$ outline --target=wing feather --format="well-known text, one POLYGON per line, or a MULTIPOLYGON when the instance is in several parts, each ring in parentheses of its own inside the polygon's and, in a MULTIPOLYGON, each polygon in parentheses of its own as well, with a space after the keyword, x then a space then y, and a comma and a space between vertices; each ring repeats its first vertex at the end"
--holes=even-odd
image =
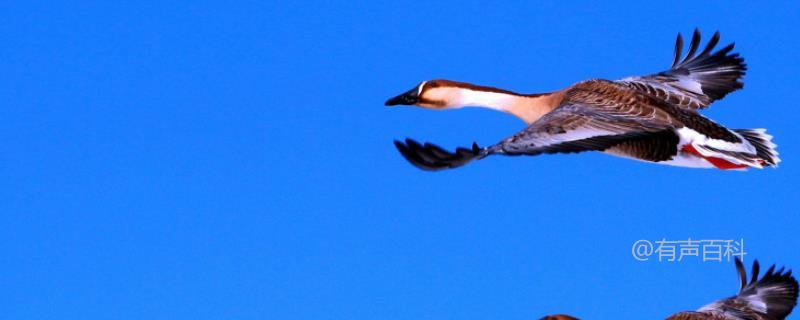
POLYGON ((651 135, 670 128, 674 125, 665 118, 655 117, 647 110, 620 111, 620 106, 612 105, 588 105, 574 102, 563 105, 535 122, 527 128, 495 145, 488 148, 489 153, 497 153, 509 155, 533 155, 545 153, 570 153, 588 151, 601 151, 633 138, 651 135))
POLYGON ((753 265, 749 282, 746 277, 746 273, 741 262, 737 258, 736 265, 741 287, 739 293, 735 296, 715 302, 701 308, 697 311, 708 314, 724 315, 728 319, 757 320, 783 320, 790 314, 796 304, 798 296, 798 284, 790 271, 784 272, 784 267, 776 270, 774 264, 759 278, 760 267, 756 260, 753 265))
POLYGON ((654 74, 645 76, 629 77, 618 82, 674 105, 689 109, 701 109, 707 107, 715 101, 723 98, 728 94, 743 87, 741 80, 744 76, 747 68, 743 58, 736 53, 729 53, 734 49, 734 44, 730 44, 714 53, 713 51, 720 39, 719 31, 715 33, 701 52, 695 56, 701 42, 700 31, 696 29, 692 37, 687 54, 681 59, 683 47, 683 38, 679 33, 676 42, 673 63, 671 69, 654 74))

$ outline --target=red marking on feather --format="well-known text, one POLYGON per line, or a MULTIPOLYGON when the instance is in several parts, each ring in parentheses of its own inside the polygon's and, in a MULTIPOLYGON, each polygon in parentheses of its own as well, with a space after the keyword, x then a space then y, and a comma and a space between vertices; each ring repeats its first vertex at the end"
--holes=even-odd
POLYGON ((687 144, 683 146, 682 151, 692 154, 702 157, 703 157, 691 144, 687 144))
POLYGON ((723 170, 738 169, 742 169, 748 167, 747 165, 736 164, 726 160, 720 158, 714 157, 708 157, 704 156, 698 151, 690 144, 686 144, 682 149, 682 151, 692 154, 696 155, 704 159, 719 169, 723 170))
POLYGON ((712 157, 703 157, 709 162, 716 167, 723 170, 736 169, 741 169, 749 167, 746 165, 735 164, 726 160, 718 158, 712 157))

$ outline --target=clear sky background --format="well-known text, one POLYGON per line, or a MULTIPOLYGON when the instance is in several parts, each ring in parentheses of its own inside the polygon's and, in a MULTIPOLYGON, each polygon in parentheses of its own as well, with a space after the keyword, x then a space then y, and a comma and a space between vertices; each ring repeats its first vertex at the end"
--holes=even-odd
POLYGON ((264 1, 122 4, 106 1, 11 1, 0 5, 0 200, 0 309, 6 319, 536 319, 548 313, 566 312, 588 319, 658 319, 733 294, 739 288, 733 264, 692 260, 679 263, 637 262, 630 249, 637 239, 744 239, 748 265, 754 257, 800 269, 798 204, 800 169, 797 96, 800 5, 733 2, 671 2, 663 4, 505 3, 452 1, 372 2, 291 2, 264 1), (487 159, 453 171, 430 173, 411 167, 395 150, 391 140, 411 137, 451 148, 476 141, 487 146, 525 127, 516 117, 476 108, 445 112, 383 106, 383 101, 427 79, 446 78, 526 92, 547 92, 590 78, 614 79, 659 71, 670 66, 676 32, 690 33, 697 26, 709 37, 718 28, 724 44, 735 40, 749 67, 744 87, 703 113, 732 128, 769 128, 784 161, 778 169, 731 172, 667 167, 593 154, 487 159))

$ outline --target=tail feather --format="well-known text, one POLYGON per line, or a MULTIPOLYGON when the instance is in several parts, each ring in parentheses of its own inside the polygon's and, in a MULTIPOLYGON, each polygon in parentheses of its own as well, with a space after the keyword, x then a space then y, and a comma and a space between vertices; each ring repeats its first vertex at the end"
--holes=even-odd
POLYGON ((776 149, 777 145, 772 142, 772 136, 766 133, 766 129, 735 129, 734 131, 739 134, 755 147, 759 158, 764 161, 766 165, 775 167, 782 161, 778 156, 779 154, 776 149))

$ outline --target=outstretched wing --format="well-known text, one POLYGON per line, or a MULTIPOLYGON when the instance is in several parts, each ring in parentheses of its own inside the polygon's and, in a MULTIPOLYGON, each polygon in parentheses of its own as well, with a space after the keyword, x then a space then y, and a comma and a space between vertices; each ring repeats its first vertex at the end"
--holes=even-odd
POLYGON ((568 103, 547 114, 522 131, 487 149, 489 154, 496 153, 510 155, 535 155, 545 153, 571 153, 587 151, 601 151, 626 141, 633 139, 654 136, 673 128, 675 120, 658 108, 642 105, 629 106, 637 109, 633 109, 612 105, 599 104, 590 106, 580 103, 568 103))
POLYGON ((680 107, 691 109, 701 109, 707 107, 715 101, 721 99, 730 93, 743 87, 741 80, 747 69, 743 58, 737 53, 731 53, 734 47, 732 43, 717 51, 712 53, 720 38, 719 32, 715 33, 701 53, 695 55, 699 48, 701 39, 700 32, 696 29, 694 33, 686 56, 681 59, 683 44, 682 36, 678 34, 675 47, 674 59, 671 69, 647 76, 626 78, 618 81, 635 89, 680 107))
POLYGON ((783 320, 790 314, 796 304, 798 296, 798 284, 789 270, 785 272, 783 268, 776 271, 774 265, 768 269, 763 276, 759 279, 759 263, 755 261, 752 268, 751 278, 748 283, 744 267, 738 258, 736 264, 741 283, 739 293, 733 297, 715 302, 701 308, 698 312, 725 315, 732 319, 755 320, 783 320))
MULTIPOLYGON (((475 144, 470 148, 459 148, 452 153, 430 143, 422 144, 407 138, 405 142, 395 141, 396 147, 409 162, 421 169, 432 171, 460 167, 470 162, 493 154, 514 155, 532 155, 558 153, 571 153, 587 151, 602 151, 617 145, 633 142, 647 142, 648 149, 641 151, 671 157, 674 153, 675 144, 659 143, 655 140, 671 139, 674 134, 672 129, 683 125, 660 108, 642 103, 624 104, 611 103, 604 100, 583 99, 584 102, 569 101, 544 116, 516 134, 488 148, 480 148, 475 144), (669 150, 649 150, 653 148, 672 148, 669 150)), ((654 162, 667 159, 649 159, 654 162)))

